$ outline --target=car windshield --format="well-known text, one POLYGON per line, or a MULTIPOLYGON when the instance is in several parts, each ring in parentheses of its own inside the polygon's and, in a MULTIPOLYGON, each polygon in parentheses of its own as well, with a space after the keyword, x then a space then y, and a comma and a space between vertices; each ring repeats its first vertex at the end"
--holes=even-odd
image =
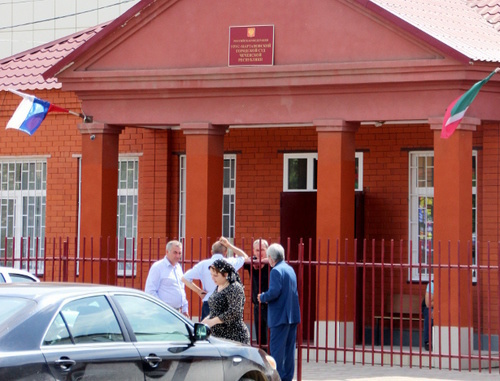
POLYGON ((10 297, 12 296, 6 297, 0 296, 0 325, 1 325, 11 318, 17 315, 21 316, 20 311, 31 306, 35 304, 35 302, 27 299, 22 298, 10 297))

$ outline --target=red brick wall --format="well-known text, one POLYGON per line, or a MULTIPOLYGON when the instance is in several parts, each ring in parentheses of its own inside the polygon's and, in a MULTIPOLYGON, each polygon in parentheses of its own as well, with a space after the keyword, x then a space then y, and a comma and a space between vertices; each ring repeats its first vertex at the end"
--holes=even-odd
MULTIPOLYGON (((47 188, 46 233, 47 238, 75 237, 77 233, 78 193, 78 158, 81 154, 81 135, 77 127, 82 120, 72 115, 61 113, 49 113, 36 133, 31 136, 16 130, 0 128, 0 156, 47 156, 47 188)), ((139 237, 175 237, 178 233, 178 155, 174 153, 184 150, 182 133, 138 128, 125 128, 120 137, 120 154, 138 154, 140 182, 139 197, 139 237)), ((80 112, 80 103, 73 93, 52 90, 29 92, 40 98, 68 109, 80 112)), ((22 98, 5 91, 2 95, 2 106, 0 110, 0 126, 5 126, 19 104, 22 98)))
MULTIPOLYGON (((391 256, 391 240, 395 240, 393 254, 395 263, 408 264, 408 191, 409 151, 415 150, 432 149, 433 145, 433 134, 428 126, 400 125, 402 126, 385 125, 380 127, 362 126, 356 135, 356 149, 364 151, 363 160, 363 183, 365 195, 365 221, 364 230, 368 245, 366 259, 369 263, 382 261, 382 252, 384 252, 383 262, 389 264, 391 256), (405 242, 400 250, 400 243, 401 238, 405 242), (375 239, 375 248, 371 243, 375 239)), ((374 305, 377 315, 382 304, 380 297, 382 286, 386 294, 391 288, 391 279, 390 268, 385 268, 383 275, 381 269, 368 273, 366 279, 369 291, 374 290, 375 297, 374 305)), ((392 272, 392 285, 399 285, 402 281, 405 286, 403 293, 410 294, 406 270, 401 273, 399 269, 392 272)), ((371 317, 371 304, 367 304, 367 317, 371 317)), ((418 287, 411 289, 413 293, 418 292, 418 287)), ((394 294, 399 294, 401 290, 394 290, 394 294)))
MULTIPOLYGON (((315 151, 317 146, 316 129, 309 128, 230 129, 225 138, 225 151, 237 153, 236 232, 238 238, 261 237, 279 240, 279 196, 282 189, 283 151, 315 151)), ((365 223, 365 237, 369 239, 407 239, 408 198, 408 151, 414 149, 432 149, 432 133, 427 126, 383 126, 379 128, 361 127, 356 135, 356 149, 364 151, 365 223)), ((80 120, 72 115, 50 113, 38 131, 31 137, 18 131, 0 129, 0 155, 8 156, 48 155, 47 236, 75 235, 77 223, 77 160, 74 155, 80 155, 81 137, 76 127, 80 120)), ((139 235, 143 237, 156 236, 174 237, 178 235, 178 154, 185 151, 185 140, 181 131, 150 130, 137 128, 126 128, 120 137, 120 153, 138 153, 140 165, 139 235)), ((484 166, 478 181, 483 182, 483 191, 478 197, 483 204, 493 206, 480 210, 480 232, 486 240, 498 240, 498 223, 499 207, 497 187, 499 142, 496 136, 499 128, 484 128, 484 142, 476 137, 475 144, 484 144, 484 159, 479 157, 484 166)), ((80 103, 72 93, 51 90, 35 92, 38 97, 79 112, 80 103)), ((0 124, 5 125, 21 99, 5 91, 0 112, 0 124)))
MULTIPOLYGON (((477 139, 482 149, 478 151, 478 222, 479 260, 478 264, 486 268, 499 265, 498 246, 500 239, 500 142, 500 125, 496 123, 485 123, 481 128, 482 134, 477 134, 482 140, 477 139)), ((480 273, 478 285, 483 292, 480 293, 481 297, 474 302, 480 303, 482 323, 483 327, 489 319, 493 324, 493 328, 498 329, 499 316, 500 310, 498 295, 499 277, 488 277, 484 271, 480 273), (486 289, 491 291, 490 297, 486 294, 486 289)), ((477 286, 474 286, 474 293, 477 299, 477 286)), ((477 316, 472 317, 477 323, 477 316)))
POLYGON ((408 185, 409 151, 427 149, 432 150, 433 144, 433 134, 428 126, 398 126, 390 125, 376 128, 372 126, 361 127, 356 135, 356 146, 358 150, 367 150, 364 154, 364 175, 363 182, 365 193, 365 235, 366 239, 387 240, 393 239, 398 240, 408 238, 408 185))
MULTIPOLYGON (((168 133, 164 131, 137 129, 130 128, 125 131, 136 130, 138 134, 142 134, 143 144, 140 148, 142 155, 139 159, 139 213, 138 228, 140 237, 163 237, 167 236, 169 221, 167 213, 168 198, 167 181, 167 177, 170 172, 167 163, 169 138, 168 133)), ((122 140, 126 141, 126 133, 120 140, 121 151, 122 149, 122 140)))
MULTIPOLYGON (((225 152, 237 152, 236 225, 236 239, 261 237, 279 241, 279 201, 282 188, 283 164, 283 152, 302 151, 317 151, 317 137, 314 127, 306 128, 230 129, 225 138, 225 152)), ((361 127, 356 135, 356 149, 364 151, 365 225, 365 237, 369 239, 407 239, 408 211, 408 149, 432 149, 432 133, 427 126, 384 126, 379 128, 361 127)), ((48 155, 47 236, 75 235, 77 223, 77 160, 74 155, 80 155, 81 137, 76 127, 80 120, 74 116, 63 114, 50 114, 39 129, 32 137, 17 131, 0 129, 0 155, 48 155)), ((137 128, 126 128, 120 136, 120 153, 136 153, 140 155, 139 224, 139 237, 178 237, 179 153, 185 152, 185 140, 181 131, 152 130, 137 128)), ((72 110, 79 110, 79 103, 73 94, 56 91, 42 91, 35 95, 72 110)), ((0 121, 4 126, 21 99, 17 96, 7 93, 0 114, 0 121)), ((485 219, 495 222, 498 207, 481 212, 485 219)), ((494 191, 489 193, 485 189, 485 197, 493 198, 487 203, 496 202, 494 191)), ((497 231, 496 225, 490 224, 485 233, 497 231)), ((486 176, 484 180, 496 186, 494 178, 490 180, 486 176)), ((494 169, 495 157, 491 157, 491 161, 494 169)))
MULTIPOLYGON (((50 113, 36 132, 31 136, 16 130, 0 128, 0 155, 25 157, 34 156, 47 156, 47 200, 46 237, 75 236, 77 231, 78 191, 78 158, 81 154, 81 135, 76 127, 82 121, 73 115, 57 113, 50 113)), ((120 136, 120 153, 138 154, 140 166, 139 215, 139 228, 142 236, 172 236, 177 234, 178 196, 178 158, 172 151, 183 149, 178 137, 174 140, 171 136, 180 134, 165 131, 136 128, 126 128, 120 136), (175 191, 167 191, 167 185, 175 191)), ((74 94, 56 90, 29 92, 40 98, 74 111, 80 111, 80 104, 74 94)), ((2 95, 3 101, 0 110, 0 125, 5 126, 22 98, 5 91, 2 95)))
MULTIPOLYGON (((408 263, 407 250, 408 228, 408 166, 409 151, 433 148, 433 132, 426 125, 379 126, 362 126, 356 134, 356 150, 364 152, 365 238, 376 240, 375 259, 369 249, 367 261, 381 261, 381 239, 387 240, 384 249, 389 252, 391 239, 396 240, 395 263, 408 263), (400 238, 405 241, 400 255, 398 246, 400 238)), ((245 249, 249 251, 252 238, 261 237, 277 242, 280 237, 280 195, 283 185, 283 152, 314 152, 317 148, 317 136, 314 127, 304 128, 233 128, 225 135, 224 152, 237 154, 236 211, 236 243, 245 240, 245 249)), ((81 154, 81 135, 77 128, 79 119, 70 114, 50 114, 32 137, 18 131, 0 128, 0 156, 25 156, 48 155, 46 236, 50 238, 75 237, 77 232, 78 180, 77 156, 81 154)), ((169 239, 178 237, 179 155, 185 152, 185 139, 181 130, 155 130, 128 127, 120 136, 120 153, 138 154, 140 182, 139 195, 139 238, 153 238, 169 239)), ((474 146, 479 149, 478 194, 478 238, 481 243, 491 242, 495 245, 490 251, 489 261, 492 265, 498 262, 496 244, 499 240, 500 202, 499 190, 500 164, 499 124, 485 124, 475 133, 474 146)), ((80 105, 74 94, 53 90, 33 92, 37 96, 69 109, 79 111, 80 105)), ((0 111, 0 125, 4 127, 21 100, 16 96, 4 91, 0 111)), ((488 265, 487 249, 485 243, 480 249, 480 264, 488 265)), ((488 302, 494 313, 493 320, 498 321, 498 300, 488 302)), ((164 247, 153 247, 154 257, 163 257, 164 247)), ((376 290, 382 287, 381 274, 374 274, 376 290)), ((498 279, 489 285, 481 281, 481 286, 497 288, 498 279)), ((488 304, 487 300, 481 300, 484 315, 488 304)), ((384 276, 384 289, 390 287, 389 280, 384 276)), ((395 274, 395 284, 399 284, 399 275, 395 274)))
POLYGON ((317 148, 317 137, 315 128, 305 128, 231 129, 225 138, 225 151, 237 152, 236 213, 236 236, 238 240, 243 238, 250 240, 254 237, 262 237, 275 242, 280 240, 280 194, 283 189, 283 152, 292 151, 306 151, 315 152, 317 148))
MULTIPOLYGON (((77 169, 78 161, 73 155, 81 153, 81 135, 76 127, 80 119, 68 114, 50 113, 34 135, 30 136, 22 132, 10 129, 4 129, 8 121, 21 101, 20 97, 9 92, 1 93, 2 105, 0 109, 0 142, 0 156, 15 156, 19 157, 38 156, 48 156, 47 163, 46 237, 75 237, 77 229, 77 206, 78 188, 77 169)), ((62 107, 77 111, 81 110, 80 105, 74 94, 51 91, 37 91, 33 93, 38 97, 47 100, 62 107)))

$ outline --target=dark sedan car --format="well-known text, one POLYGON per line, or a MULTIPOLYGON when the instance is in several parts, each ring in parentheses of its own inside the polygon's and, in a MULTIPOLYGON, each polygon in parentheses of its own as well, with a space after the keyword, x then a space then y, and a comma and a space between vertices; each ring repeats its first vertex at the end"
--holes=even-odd
POLYGON ((138 290, 107 286, 41 282, 28 284, 3 284, 0 288, 0 381, 19 380, 33 381, 64 380, 121 380, 224 380, 233 381, 237 380, 274 381, 279 379, 274 360, 263 351, 252 347, 211 337, 209 328, 204 324, 192 322, 160 301, 138 290))

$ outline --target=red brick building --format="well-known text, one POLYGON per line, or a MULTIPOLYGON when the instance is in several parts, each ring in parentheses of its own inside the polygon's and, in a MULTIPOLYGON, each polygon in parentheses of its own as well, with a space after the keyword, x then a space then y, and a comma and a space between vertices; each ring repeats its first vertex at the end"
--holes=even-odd
MULTIPOLYGON (((452 257, 441 256, 443 263, 467 262, 470 252, 460 242, 493 242, 497 246, 500 220, 500 108, 496 107, 500 88, 500 77, 493 76, 477 97, 457 131, 448 139, 439 138, 444 114, 449 103, 494 70, 500 61, 500 35, 475 2, 415 1, 411 7, 405 2, 347 0, 281 1, 164 1, 144 0, 82 44, 74 44, 60 58, 39 70, 47 81, 57 77, 57 87, 18 82, 15 86, 66 108, 81 110, 94 120, 85 124, 68 115, 50 115, 34 136, 28 137, 11 130, 0 131, 2 159, 18 163, 38 161, 47 168, 43 236, 116 237, 122 238, 175 237, 186 237, 186 253, 207 251, 204 241, 224 234, 241 241, 263 236, 277 242, 290 235, 312 237, 315 243, 340 240, 342 260, 356 260, 354 249, 356 189, 363 193, 363 208, 355 222, 367 240, 404 240, 404 252, 394 262, 420 264, 436 263, 437 242, 450 242, 452 257), (234 38, 234 27, 243 27, 248 35, 234 38), (263 32, 262 26, 270 26, 272 32, 263 32), (260 37, 263 47, 253 40, 260 37)), ((48 46, 13 57, 19 73, 23 59, 38 67, 55 50, 48 46)), ((441 325, 459 328, 462 310, 439 295, 447 312, 441 325)), ((7 122, 19 100, 15 95, 5 94, 0 113, 1 120, 7 122)), ((340 305, 338 314, 353 322, 355 300, 340 305)), ((404 274, 408 283, 430 276, 427 270, 404 274)), ((334 314, 336 310, 322 291, 318 305, 334 314)), ((466 290, 466 286, 451 276, 444 287, 466 290)), ((477 263, 486 263, 485 244, 473 255, 477 263)), ((381 261, 381 253, 377 248, 368 260, 381 261)), ((9 71, 9 59, 0 62, 1 71, 9 71)), ((324 251, 318 251, 318 259, 325 260, 324 251)), ((3 91, 10 85, 3 76, 3 91)), ((2 208, 9 208, 2 194, 2 208)), ((496 254, 487 259, 497 263, 496 254)))

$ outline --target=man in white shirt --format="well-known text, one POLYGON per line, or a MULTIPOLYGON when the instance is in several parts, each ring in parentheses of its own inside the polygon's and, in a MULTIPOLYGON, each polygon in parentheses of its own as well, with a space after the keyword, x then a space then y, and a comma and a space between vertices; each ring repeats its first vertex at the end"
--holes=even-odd
POLYGON ((208 300, 215 289, 216 285, 212 279, 209 268, 216 259, 224 259, 228 262, 238 271, 243 265, 248 256, 244 251, 233 245, 224 237, 222 237, 212 245, 212 257, 201 261, 185 273, 182 280, 186 286, 198 294, 203 301, 200 321, 209 315, 209 311, 208 300), (235 256, 231 258, 226 258, 228 249, 232 250, 235 256), (201 288, 192 282, 196 279, 201 281, 202 287, 201 288))
POLYGON ((165 258, 154 263, 151 267, 145 285, 145 292, 158 298, 189 318, 188 307, 188 302, 186 296, 184 284, 182 283, 183 271, 179 262, 182 256, 182 244, 178 241, 174 241, 167 242, 166 249, 166 253, 165 258))

